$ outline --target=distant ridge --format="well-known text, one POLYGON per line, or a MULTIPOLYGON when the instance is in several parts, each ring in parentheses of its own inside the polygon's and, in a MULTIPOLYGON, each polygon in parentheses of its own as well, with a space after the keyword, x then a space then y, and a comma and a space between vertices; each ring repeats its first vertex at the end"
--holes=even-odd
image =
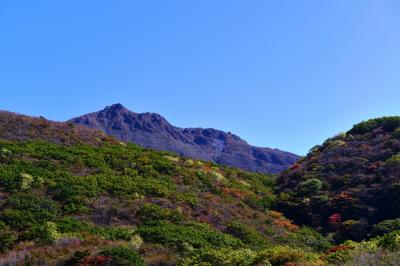
POLYGON ((154 113, 136 113, 129 110, 120 104, 115 104, 105 108, 100 111, 88 114, 69 120, 68 122, 99 130, 127 142, 131 142, 148 148, 171 151, 183 156, 214 162, 240 168, 245 170, 266 173, 275 173, 283 171, 298 160, 299 156, 291 153, 269 148, 261 148, 250 145, 239 137, 233 134, 210 128, 205 129, 201 128, 179 128, 172 125, 161 115, 154 113))
POLYGON ((107 135, 104 132, 88 128, 83 126, 79 126, 69 123, 58 122, 47 120, 42 117, 34 117, 0 110, 0 140, 17 141, 23 141, 40 140, 57 144, 68 145, 73 145, 82 143, 94 146, 100 145, 103 143, 119 143, 116 139, 107 135))

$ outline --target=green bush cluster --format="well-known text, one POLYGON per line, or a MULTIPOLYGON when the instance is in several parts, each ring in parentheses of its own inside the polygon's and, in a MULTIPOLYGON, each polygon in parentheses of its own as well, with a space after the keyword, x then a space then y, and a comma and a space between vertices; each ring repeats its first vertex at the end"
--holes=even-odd
POLYGON ((391 156, 387 161, 386 159, 386 164, 388 167, 399 168, 400 166, 400 154, 398 154, 391 156))
POLYGON ((220 249, 208 249, 202 250, 197 253, 182 260, 177 264, 180 266, 191 266, 195 265, 210 266, 249 266, 256 265, 271 266, 270 262, 266 259, 259 256, 257 252, 250 249, 236 249, 234 250, 226 248, 220 249))
POLYGON ((226 228, 227 232, 228 233, 239 239, 244 243, 248 245, 254 249, 260 249, 270 244, 264 236, 259 232, 253 229, 249 228, 239 221, 235 220, 237 221, 232 221, 228 224, 227 229, 226 228))
POLYGON ((177 222, 181 221, 184 217, 182 213, 176 210, 172 210, 164 208, 163 208, 158 205, 148 203, 143 205, 142 205, 137 214, 138 217, 144 222, 163 220, 167 220, 173 222, 177 222))
POLYGON ((0 252, 3 252, 10 248, 16 243, 17 239, 17 233, 12 231, 10 227, 5 224, 4 222, 0 221, 0 252))
POLYGON ((297 188, 297 193, 298 191, 299 195, 312 195, 316 194, 321 190, 322 186, 322 181, 316 178, 311 178, 304 181, 300 182, 297 188))
POLYGON ((301 247, 306 250, 310 248, 312 251, 319 252, 324 252, 329 249, 332 245, 328 240, 328 239, 321 234, 317 232, 313 229, 309 227, 301 227, 301 228, 287 235, 282 238, 282 242, 284 242, 293 247, 301 247))
POLYGON ((384 130, 387 131, 391 132, 400 127, 400 117, 394 116, 392 117, 385 117, 374 119, 372 119, 365 121, 353 126, 353 128, 347 133, 352 134, 364 134, 371 131, 373 129, 379 127, 383 127, 384 130))
POLYGON ((309 253, 305 252, 300 249, 294 248, 287 246, 275 246, 260 252, 260 256, 264 257, 274 266, 285 265, 288 263, 295 263, 310 262, 310 263, 319 261, 319 255, 314 253, 309 253))
POLYGON ((34 225, 26 234, 27 238, 30 239, 36 240, 39 244, 44 245, 48 245, 52 244, 61 237, 61 235, 58 230, 57 225, 53 222, 48 221, 47 223, 34 225))
POLYGON ((387 250, 394 251, 400 251, 400 231, 393 231, 381 237, 378 242, 378 246, 383 248, 387 250))
POLYGON ((229 235, 222 233, 211 228, 207 225, 198 223, 179 224, 175 224, 166 221, 160 221, 156 222, 148 223, 146 225, 142 226, 138 229, 138 232, 146 242, 155 243, 178 248, 182 250, 188 247, 187 245, 196 249, 212 247, 225 247, 238 248, 243 246, 242 241, 229 235))
POLYGON ((112 248, 108 248, 100 252, 99 254, 103 256, 110 256, 111 258, 111 263, 107 264, 110 266, 144 266, 145 264, 143 260, 137 252, 129 248, 125 247, 114 247, 112 248))
POLYGON ((89 233, 95 235, 101 236, 108 240, 130 240, 135 233, 135 229, 126 227, 105 227, 90 225, 84 222, 75 219, 70 217, 64 217, 57 222, 57 229, 62 233, 89 233))
POLYGON ((0 219, 6 224, 15 229, 20 230, 25 230, 39 224, 42 224, 46 222, 55 220, 60 212, 59 208, 53 200, 46 198, 39 197, 31 193, 25 193, 21 192, 15 194, 8 197, 5 203, 4 208, 0 215, 0 219))
POLYGON ((400 218, 396 218, 398 219, 392 219, 383 221, 373 226, 373 229, 371 233, 371 236, 379 236, 384 235, 391 232, 400 230, 400 218))

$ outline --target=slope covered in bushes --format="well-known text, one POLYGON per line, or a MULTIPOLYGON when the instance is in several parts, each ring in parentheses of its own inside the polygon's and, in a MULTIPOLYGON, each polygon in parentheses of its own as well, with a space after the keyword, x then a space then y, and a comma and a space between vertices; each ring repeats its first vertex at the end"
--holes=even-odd
POLYGON ((100 131, 95 130, 69 123, 56 122, 47 120, 43 117, 35 117, 27 116, 5 111, 0 111, 0 139, 5 140, 24 141, 33 139, 47 141, 58 144, 69 145, 81 143, 85 143, 91 145, 100 145, 103 143, 117 143, 117 141, 113 138, 100 131))
POLYGON ((385 117, 366 121, 356 125, 348 132, 340 134, 313 148, 308 155, 279 177, 278 202, 279 208, 298 223, 320 228, 325 232, 334 232, 337 242, 346 239, 360 240, 371 235, 374 226, 383 221, 400 217, 400 117, 385 117))
POLYGON ((312 229, 298 227, 280 213, 270 210, 275 200, 273 189, 275 181, 273 176, 251 173, 211 163, 182 158, 171 153, 154 151, 117 141, 98 132, 66 124, 50 122, 42 118, 32 118, 5 112, 7 119, 0 123, 1 138, 0 143, 0 243, 1 250, 0 264, 61 265, 172 265, 193 265, 197 263, 204 265, 253 265, 258 263, 262 265, 279 265, 288 262, 318 263, 322 260, 317 253, 330 247, 330 243, 312 229))
POLYGON ((94 146, 84 145, 62 146, 45 142, 17 142, 1 141, 0 180, 1 189, 0 212, 0 242, 4 254, 0 262, 16 258, 14 254, 19 254, 19 260, 35 263, 49 262, 66 263, 70 260, 78 260, 72 256, 83 256, 78 262, 112 259, 102 255, 107 246, 122 247, 137 252, 148 264, 157 265, 161 263, 191 265, 191 261, 209 260, 209 256, 198 255, 212 251, 216 258, 232 251, 245 262, 248 256, 253 261, 268 261, 268 256, 264 253, 273 248, 289 245, 299 247, 297 260, 306 260, 305 253, 314 254, 312 260, 319 261, 316 252, 329 248, 329 242, 312 230, 294 225, 281 214, 270 210, 275 198, 272 192, 273 177, 245 172, 208 163, 179 158, 172 154, 156 152, 125 144, 94 146))

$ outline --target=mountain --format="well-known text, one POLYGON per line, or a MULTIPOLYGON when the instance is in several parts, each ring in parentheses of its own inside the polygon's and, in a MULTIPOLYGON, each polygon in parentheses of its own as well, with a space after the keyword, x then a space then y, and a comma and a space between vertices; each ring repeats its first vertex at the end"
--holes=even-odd
POLYGON ((214 129, 190 128, 179 128, 172 125, 161 115, 154 113, 136 113, 127 109, 120 104, 115 104, 100 111, 81 116, 70 120, 68 122, 100 130, 108 134, 116 137, 124 141, 135 143, 141 146, 158 150, 165 150, 173 152, 183 156, 207 161, 211 161, 221 164, 236 167, 253 172, 274 173, 280 172, 286 169, 300 158, 297 155, 275 149, 254 147, 250 145, 236 135, 218 130, 214 129))
POLYGON ((307 265, 311 266, 324 265, 320 254, 331 246, 327 239, 311 229, 298 227, 280 213, 270 209, 276 197, 273 191, 275 184, 275 176, 248 172, 212 163, 183 158, 168 152, 155 151, 119 141, 94 129, 6 112, 0 112, 0 265, 63 265, 67 266, 124 265, 130 266, 157 265, 219 265, 223 266, 238 265, 248 266, 255 265, 307 265))
POLYGON ((279 186, 277 190, 280 196, 277 202, 280 210, 299 224, 304 224, 317 228, 321 228, 326 232, 334 232, 339 240, 348 239, 360 240, 379 231, 384 227, 388 230, 400 229, 400 167, 400 117, 384 117, 366 121, 356 125, 349 131, 338 135, 313 148, 308 155, 279 176, 278 182, 279 186))

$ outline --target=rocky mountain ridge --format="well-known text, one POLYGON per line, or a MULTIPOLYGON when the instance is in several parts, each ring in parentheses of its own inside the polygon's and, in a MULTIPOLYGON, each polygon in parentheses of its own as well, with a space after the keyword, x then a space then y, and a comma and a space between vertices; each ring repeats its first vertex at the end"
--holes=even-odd
POLYGON ((177 153, 182 156, 209 161, 240 168, 249 171, 267 173, 275 173, 283 171, 298 160, 300 157, 294 154, 276 149, 266 148, 261 148, 250 145, 239 137, 233 134, 210 128, 181 128, 171 125, 165 118, 158 114, 154 113, 136 113, 129 110, 120 104, 115 104, 97 112, 88 114, 69 120, 68 122, 99 130, 127 142, 131 142, 141 146, 158 150, 165 150, 177 153))

